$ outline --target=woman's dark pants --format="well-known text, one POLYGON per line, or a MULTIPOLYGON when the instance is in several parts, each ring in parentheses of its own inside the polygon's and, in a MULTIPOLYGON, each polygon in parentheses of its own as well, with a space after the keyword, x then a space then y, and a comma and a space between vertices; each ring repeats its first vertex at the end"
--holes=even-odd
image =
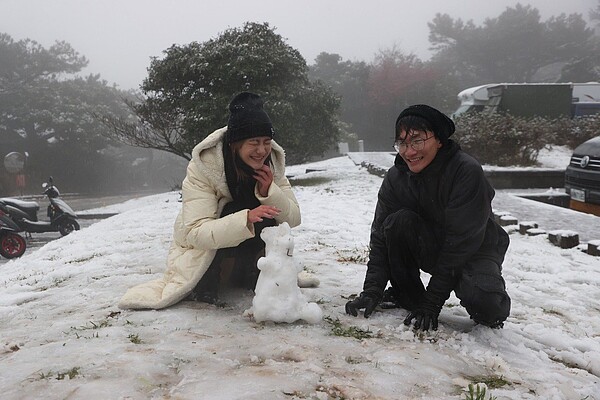
MULTIPOLYGON (((277 225, 276 221, 273 219, 264 218, 263 221, 254 224, 255 236, 244 241, 235 247, 224 248, 218 249, 211 264, 193 291, 192 296, 197 300, 212 303, 216 302, 218 295, 218 290, 221 283, 221 267, 225 259, 233 259, 234 261, 230 281, 224 283, 236 287, 240 287, 248 289, 254 289, 258 278, 259 272, 257 265, 257 260, 264 255, 265 244, 260 237, 261 232, 265 227, 277 225)), ((235 202, 231 202, 226 204, 221 214, 221 217, 234 213, 246 208, 235 202)))

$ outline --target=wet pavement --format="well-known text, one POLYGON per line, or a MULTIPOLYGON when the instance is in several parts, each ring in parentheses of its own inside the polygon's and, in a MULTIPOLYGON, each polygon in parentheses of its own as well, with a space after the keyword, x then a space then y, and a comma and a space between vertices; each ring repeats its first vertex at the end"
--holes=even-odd
MULTIPOLYGON (((112 214, 102 215, 95 215, 94 219, 85 215, 85 210, 103 207, 124 202, 133 198, 153 194, 151 193, 144 194, 137 193, 133 194, 115 195, 111 196, 93 197, 66 194, 60 197, 77 213, 82 213, 82 217, 78 219, 80 225, 80 229, 84 229, 104 218, 108 217, 112 214)), ((37 233, 27 234, 21 233, 22 236, 26 237, 27 245, 26 254, 39 248, 51 241, 61 237, 60 232, 48 232, 44 233, 37 233)), ((47 221, 46 210, 49 203, 45 196, 36 196, 30 197, 26 196, 17 198, 29 201, 35 201, 40 205, 40 209, 38 213, 38 221, 47 221)), ((0 255, 0 265, 10 261, 0 255)))

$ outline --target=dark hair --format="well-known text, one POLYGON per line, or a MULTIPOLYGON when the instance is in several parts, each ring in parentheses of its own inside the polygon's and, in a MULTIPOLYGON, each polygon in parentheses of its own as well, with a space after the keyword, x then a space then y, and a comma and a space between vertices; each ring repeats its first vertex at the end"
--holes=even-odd
POLYGON ((426 119, 422 117, 414 115, 408 115, 401 118, 397 120, 396 126, 395 139, 398 139, 401 131, 405 131, 409 134, 414 131, 429 131, 434 132, 432 124, 426 119))
MULTIPOLYGON (((239 191, 239 185, 244 183, 253 181, 254 170, 240 159, 238 153, 239 149, 242 145, 244 141, 239 141, 229 144, 225 135, 223 138, 223 153, 226 181, 231 193, 234 198, 236 198, 239 191)), ((265 164, 270 166, 273 171, 275 169, 270 154, 265 160, 265 164)))
MULTIPOLYGON (((408 107, 401 112, 396 120, 396 138, 400 130, 398 128, 400 121, 409 116, 420 117, 427 121, 430 128, 426 129, 433 132, 436 137, 444 144, 448 141, 448 139, 455 131, 455 124, 450 118, 438 110, 430 106, 422 104, 416 104, 408 107)), ((418 128, 412 127, 413 131, 418 128)), ((411 127, 409 126, 409 131, 410 131, 411 127)))
MULTIPOLYGON (((241 159, 238 154, 240 149, 244 142, 245 141, 238 141, 228 145, 226 144, 223 145, 229 147, 230 159, 233 165, 238 181, 240 180, 252 178, 254 174, 254 170, 250 169, 241 159)), ((271 154, 265 159, 265 165, 269 165, 273 170, 273 166, 271 158, 271 154)))

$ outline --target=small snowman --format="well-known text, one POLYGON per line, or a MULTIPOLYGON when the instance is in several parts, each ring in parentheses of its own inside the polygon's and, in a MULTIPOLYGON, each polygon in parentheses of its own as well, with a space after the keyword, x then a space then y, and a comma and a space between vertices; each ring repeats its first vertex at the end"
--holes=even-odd
POLYGON ((289 225, 285 222, 277 226, 264 228, 261 233, 261 237, 265 243, 265 256, 259 259, 257 265, 260 271, 251 308, 245 311, 244 315, 253 317, 256 322, 270 321, 291 323, 299 320, 303 320, 309 323, 317 323, 322 320, 322 309, 314 302, 309 303, 298 286, 298 273, 302 270, 302 266, 293 258, 294 242, 289 225))

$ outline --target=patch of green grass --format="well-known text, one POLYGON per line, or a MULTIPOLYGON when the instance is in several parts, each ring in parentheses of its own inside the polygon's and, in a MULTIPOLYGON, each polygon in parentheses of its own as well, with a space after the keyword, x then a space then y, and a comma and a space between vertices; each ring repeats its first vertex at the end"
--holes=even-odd
POLYGON ((66 376, 70 379, 72 379, 76 377, 80 374, 79 369, 80 371, 80 367, 74 367, 69 370, 64 372, 59 372, 57 375, 56 379, 59 380, 63 380, 66 376))
POLYGON ((83 263, 89 261, 96 257, 103 255, 99 253, 95 253, 89 256, 76 259, 65 262, 68 264, 81 263, 83 263))
POLYGON ((39 374, 39 378, 42 380, 45 379, 49 379, 52 375, 52 371, 48 371, 47 373, 40 372, 39 374))
POLYGON ((80 334, 76 332, 75 334, 77 339, 84 338, 84 339, 88 339, 99 338, 99 334, 98 332, 92 333, 92 335, 91 336, 79 335, 80 334))
MULTIPOLYGON (((92 330, 98 330, 107 327, 111 326, 108 320, 103 320, 98 322, 90 321, 85 325, 77 327, 72 326, 70 329, 73 333, 74 332, 77 339, 82 339, 80 338, 88 339, 99 338, 99 332, 93 332, 91 336, 86 336, 80 333, 80 332, 92 330)), ((63 332, 66 334, 68 332, 63 332)))
POLYGON ((131 342, 135 344, 139 344, 143 343, 143 342, 139 336, 138 334, 130 334, 129 333, 128 338, 131 342))
POLYGON ((359 364, 364 362, 365 360, 361 357, 346 356, 345 359, 345 361, 349 364, 359 364))
POLYGON ((60 284, 70 279, 70 276, 67 277, 55 278, 54 278, 51 285, 47 286, 45 285, 38 288, 35 290, 42 292, 47 290, 53 287, 57 287, 61 285, 60 284))
POLYGON ((71 327, 71 330, 77 331, 92 330, 99 329, 111 326, 111 325, 108 320, 103 320, 98 322, 91 321, 90 320, 88 324, 78 327, 71 327))
POLYGON ((74 367, 66 371, 60 372, 55 373, 51 370, 46 373, 40 373, 39 376, 40 379, 49 379, 53 378, 57 380, 63 380, 66 378, 73 379, 78 376, 80 375, 80 367, 74 367))
POLYGON ((368 338, 373 338, 373 334, 371 331, 362 329, 355 326, 344 327, 342 323, 336 318, 335 320, 328 316, 323 319, 332 326, 331 329, 332 334, 336 336, 347 337, 353 337, 360 340, 368 338))
POLYGON ((488 388, 493 389, 500 388, 507 385, 511 384, 501 376, 491 375, 487 376, 483 375, 481 376, 477 376, 469 377, 469 380, 474 383, 484 383, 488 388))
POLYGON ((367 263, 371 247, 367 246, 361 249, 356 247, 350 250, 335 250, 338 256, 337 261, 340 262, 349 262, 353 263, 362 264, 367 263))

